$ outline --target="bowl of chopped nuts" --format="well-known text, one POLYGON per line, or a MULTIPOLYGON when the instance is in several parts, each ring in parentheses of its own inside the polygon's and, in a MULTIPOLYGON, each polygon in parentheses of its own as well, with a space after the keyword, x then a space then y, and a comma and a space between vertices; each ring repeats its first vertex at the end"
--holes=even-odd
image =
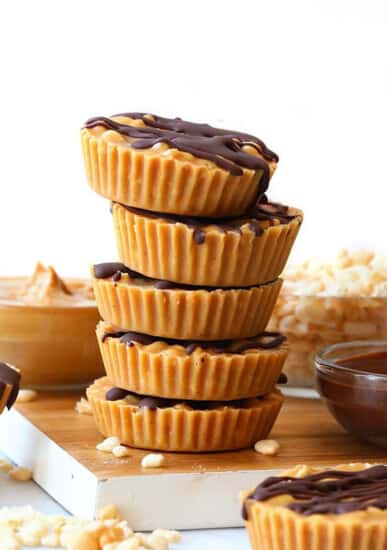
MULTIPOLYGON (((289 386, 297 393, 297 388, 313 388, 315 384, 314 361, 317 352, 328 345, 356 340, 387 340, 387 258, 365 251, 353 253, 343 250, 332 263, 310 260, 298 266, 289 268, 284 275, 284 283, 268 329, 279 331, 287 337, 290 351, 284 369, 288 377, 289 386)), ((302 390, 300 395, 311 396, 311 392, 302 390)))

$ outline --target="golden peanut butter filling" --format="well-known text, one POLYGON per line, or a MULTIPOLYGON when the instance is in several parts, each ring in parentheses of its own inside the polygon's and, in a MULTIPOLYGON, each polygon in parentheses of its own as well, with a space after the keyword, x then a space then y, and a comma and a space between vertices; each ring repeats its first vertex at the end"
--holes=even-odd
POLYGON ((0 302, 33 306, 69 306, 94 305, 94 299, 92 287, 88 281, 75 279, 63 280, 58 274, 53 267, 44 265, 38 261, 31 277, 27 278, 23 277, 5 277, 0 279, 0 302))

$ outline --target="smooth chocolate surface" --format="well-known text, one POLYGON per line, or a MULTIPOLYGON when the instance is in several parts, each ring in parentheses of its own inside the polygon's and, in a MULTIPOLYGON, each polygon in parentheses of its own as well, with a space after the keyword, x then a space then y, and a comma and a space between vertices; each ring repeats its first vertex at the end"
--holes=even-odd
POLYGON ((363 372, 378 374, 387 375, 387 351, 377 351, 372 353, 354 355, 347 358, 340 359, 336 361, 337 364, 345 367, 363 372))
MULTIPOLYGON (((289 495, 296 500, 284 506, 289 509, 300 514, 308 516, 314 514, 343 514, 359 510, 365 510, 371 506, 383 510, 387 509, 387 466, 381 465, 354 472, 331 470, 299 478, 287 477, 270 477, 260 484, 248 498, 257 501, 264 501, 280 495, 289 495)), ((248 519, 246 506, 244 506, 242 515, 246 521, 248 519)))
POLYGON ((6 385, 12 385, 12 390, 9 397, 7 404, 7 408, 10 409, 13 405, 16 400, 19 391, 20 381, 20 373, 16 370, 12 368, 8 365, 6 363, 0 362, 0 394, 5 390, 6 385))
POLYGON ((102 342, 109 338, 118 338, 121 342, 131 346, 137 342, 144 345, 148 345, 158 341, 162 341, 169 345, 178 345, 183 346, 187 355, 192 354, 197 348, 201 348, 215 354, 225 353, 240 354, 250 349, 272 349, 280 346, 286 339, 282 334, 275 332, 264 332, 254 337, 247 338, 234 348, 235 341, 231 340, 215 341, 195 341, 171 339, 164 338, 132 332, 115 331, 117 332, 107 332, 102 337, 102 342))
POLYGON ((188 122, 178 118, 172 119, 154 115, 150 118, 144 113, 124 113, 116 116, 124 116, 143 121, 146 127, 132 126, 128 124, 117 122, 107 117, 95 117, 86 121, 85 128, 91 128, 101 126, 119 133, 134 140, 128 144, 134 149, 148 149, 159 143, 164 143, 171 147, 191 154, 195 157, 211 161, 234 176, 241 176, 244 168, 263 171, 258 194, 259 195, 265 192, 269 184, 270 174, 269 161, 278 162, 278 156, 267 148, 263 141, 252 135, 235 131, 216 128, 206 124, 188 122), (247 144, 252 147, 262 156, 257 156, 242 150, 247 144))

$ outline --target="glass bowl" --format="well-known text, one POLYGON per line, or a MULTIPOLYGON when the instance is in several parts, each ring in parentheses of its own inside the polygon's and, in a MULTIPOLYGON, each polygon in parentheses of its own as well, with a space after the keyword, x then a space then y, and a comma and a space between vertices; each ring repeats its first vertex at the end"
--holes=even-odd
POLYGON ((328 345, 356 340, 387 340, 387 298, 383 297, 325 296, 301 295, 292 294, 288 289, 283 289, 274 310, 268 329, 281 332, 287 337, 289 344, 289 354, 284 369, 289 381, 289 386, 300 388, 313 388, 315 383, 314 360, 317 352, 328 345))
POLYGON ((318 353, 315 359, 317 390, 326 403, 331 413, 346 431, 364 440, 380 446, 387 447, 387 368, 384 375, 346 366, 338 363, 350 358, 368 355, 372 357, 380 353, 385 354, 387 364, 387 341, 354 341, 329 346, 318 353))

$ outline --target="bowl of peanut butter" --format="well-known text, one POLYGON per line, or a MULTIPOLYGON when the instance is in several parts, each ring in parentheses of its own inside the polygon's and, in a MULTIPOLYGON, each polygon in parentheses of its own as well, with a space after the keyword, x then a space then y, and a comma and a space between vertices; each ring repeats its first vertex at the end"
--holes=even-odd
POLYGON ((99 317, 90 282, 85 279, 61 279, 53 267, 37 263, 32 277, 0 277, 0 356, 3 361, 15 365, 21 372, 23 386, 50 389, 74 388, 84 386, 103 374, 103 368, 95 334, 95 329, 99 317))

